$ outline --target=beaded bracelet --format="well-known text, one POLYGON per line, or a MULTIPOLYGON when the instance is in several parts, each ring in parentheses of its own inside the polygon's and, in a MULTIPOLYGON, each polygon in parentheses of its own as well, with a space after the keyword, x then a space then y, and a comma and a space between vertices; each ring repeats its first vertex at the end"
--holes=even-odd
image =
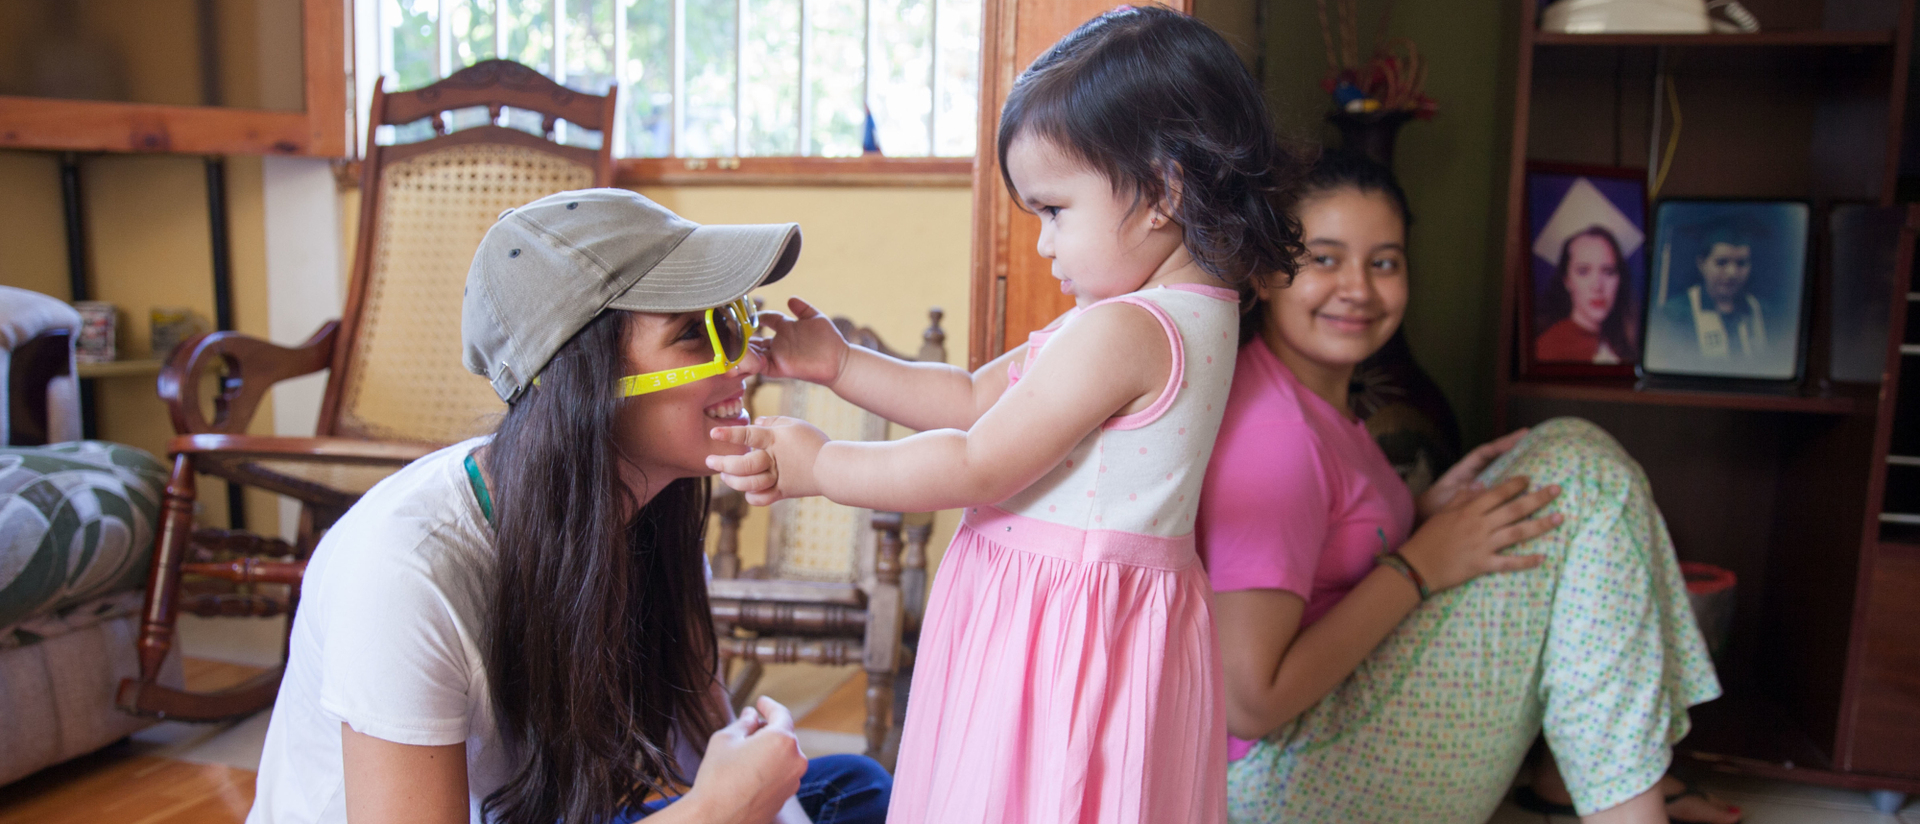
POLYGON ((1408 578, 1415 586, 1422 601, 1426 600, 1430 597, 1431 592, 1421 575, 1401 553, 1396 550, 1383 553, 1375 557, 1377 564, 1391 568, 1408 578))

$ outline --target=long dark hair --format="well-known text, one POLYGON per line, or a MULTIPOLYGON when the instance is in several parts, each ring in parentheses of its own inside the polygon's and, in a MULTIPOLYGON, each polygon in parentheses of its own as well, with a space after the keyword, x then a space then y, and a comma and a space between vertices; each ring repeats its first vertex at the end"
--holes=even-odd
POLYGON ((1573 306, 1572 297, 1565 283, 1571 261, 1571 247, 1576 239, 1587 237, 1603 239, 1613 255, 1620 284, 1614 302, 1599 331, 1601 339, 1623 362, 1632 362, 1637 359, 1627 328, 1627 286, 1630 278, 1627 269, 1627 260, 1614 234, 1604 226, 1594 225, 1570 236, 1563 243, 1553 277, 1548 285, 1544 301, 1545 317, 1558 319, 1571 317, 1573 306))
POLYGON ((1178 206, 1170 216, 1182 225, 1187 248, 1200 268, 1238 290, 1256 277, 1293 275, 1302 252, 1299 225, 1289 212, 1293 180, 1306 164, 1276 138, 1259 86, 1222 36, 1196 19, 1161 7, 1117 9, 1083 24, 1036 59, 1016 80, 1003 108, 996 146, 1004 182, 1018 196, 1006 164, 1009 147, 1021 132, 1031 132, 1087 164, 1111 181, 1115 192, 1134 196, 1134 208, 1156 207, 1168 200, 1168 176, 1178 176, 1178 206))
MULTIPOLYGON (((1337 150, 1324 153, 1313 162, 1299 182, 1295 209, 1312 199, 1343 190, 1354 190, 1362 193, 1384 195, 1402 219, 1404 229, 1411 229, 1413 218, 1408 197, 1390 169, 1366 155, 1351 151, 1337 150)), ((1243 345, 1259 335, 1267 319, 1260 301, 1255 300, 1250 310, 1242 316, 1240 341, 1243 345)))
POLYGON ((560 349, 541 374, 541 384, 512 403, 486 452, 486 468, 494 486, 496 565, 493 611, 484 644, 492 707, 512 766, 512 778, 483 801, 487 817, 515 824, 604 821, 623 807, 637 806, 647 794, 687 782, 674 761, 676 739, 700 748, 719 723, 712 700, 717 654, 705 584, 702 541, 707 503, 706 479, 674 479, 642 507, 620 479, 622 456, 613 435, 621 403, 614 386, 622 371, 627 312, 612 311, 595 318, 560 349))

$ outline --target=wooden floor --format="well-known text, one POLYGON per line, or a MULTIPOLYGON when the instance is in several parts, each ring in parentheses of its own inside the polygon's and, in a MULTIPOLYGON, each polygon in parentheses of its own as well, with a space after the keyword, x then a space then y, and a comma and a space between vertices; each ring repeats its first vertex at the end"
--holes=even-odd
MULTIPOLYGON (((132 747, 122 744, 42 771, 0 789, 0 824, 238 824, 244 820, 253 800, 255 772, 223 766, 198 764, 133 753, 132 747)), ((836 732, 860 733, 864 718, 865 675, 856 675, 800 721, 802 726, 836 732)), ((260 670, 248 667, 187 659, 188 688, 198 691, 213 690, 243 681, 260 670)))

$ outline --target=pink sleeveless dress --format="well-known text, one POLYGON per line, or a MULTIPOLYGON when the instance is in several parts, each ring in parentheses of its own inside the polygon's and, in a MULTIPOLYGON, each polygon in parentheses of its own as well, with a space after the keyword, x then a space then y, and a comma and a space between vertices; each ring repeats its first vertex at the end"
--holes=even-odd
MULTIPOLYGON (((1150 409, 1111 419, 1079 443, 1065 460, 1033 485, 997 506, 970 507, 938 570, 920 639, 893 789, 889 824, 1224 822, 1226 743, 1223 688, 1207 576, 1196 555, 1193 531, 1199 492, 1232 379, 1237 340, 1237 301, 1230 289, 1186 286, 1145 290, 1109 300, 1139 305, 1157 316, 1172 343, 1174 362, 1168 385, 1150 409)), ((1009 371, 1014 382, 1036 360, 1052 332, 1033 333, 1025 362, 1009 371)))

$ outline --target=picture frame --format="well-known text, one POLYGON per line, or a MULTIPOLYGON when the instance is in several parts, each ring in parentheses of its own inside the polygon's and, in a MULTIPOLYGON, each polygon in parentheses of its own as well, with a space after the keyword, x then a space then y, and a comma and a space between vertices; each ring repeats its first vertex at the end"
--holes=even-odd
POLYGON ((1647 201, 1644 169, 1535 162, 1528 164, 1526 179, 1526 217, 1529 236, 1527 278, 1520 286, 1518 360, 1520 379, 1561 378, 1631 378, 1636 372, 1641 347, 1647 282, 1647 201))
POLYGON ((1649 376, 1784 384, 1801 378, 1809 324, 1811 205, 1799 200, 1741 200, 1675 199, 1661 201, 1655 208, 1643 370, 1649 376))
POLYGON ((1899 249, 1907 211, 1906 206, 1883 206, 1869 202, 1830 203, 1826 219, 1826 257, 1830 280, 1828 306, 1828 338, 1827 376, 1834 381, 1867 384, 1881 384, 1886 362, 1890 303, 1899 266, 1899 249))

